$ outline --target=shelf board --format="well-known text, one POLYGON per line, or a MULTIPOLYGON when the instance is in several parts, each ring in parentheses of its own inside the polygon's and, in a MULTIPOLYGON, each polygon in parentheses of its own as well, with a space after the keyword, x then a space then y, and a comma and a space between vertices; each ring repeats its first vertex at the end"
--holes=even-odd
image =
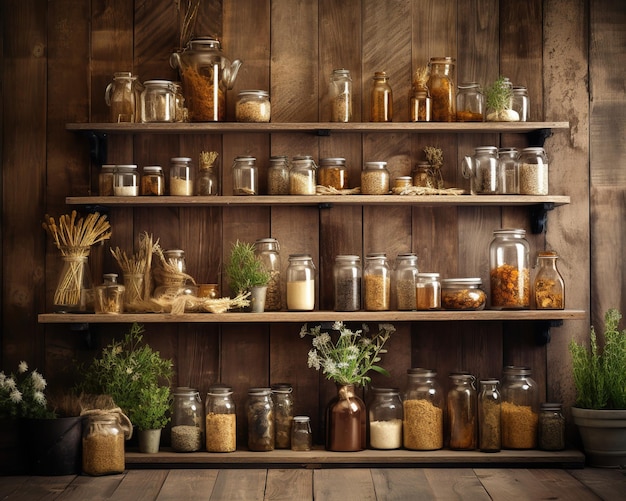
POLYGON ((112 314, 72 313, 46 313, 38 315, 38 321, 45 324, 118 323, 280 323, 333 322, 339 320, 347 322, 387 322, 452 321, 542 321, 565 320, 581 320, 587 318, 584 310, 567 309, 563 310, 514 310, 504 311, 494 310, 472 311, 391 311, 377 312, 369 311, 347 312, 324 311, 292 312, 287 311, 256 313, 229 312, 216 314, 212 313, 187 313, 176 315, 165 313, 134 313, 112 314))

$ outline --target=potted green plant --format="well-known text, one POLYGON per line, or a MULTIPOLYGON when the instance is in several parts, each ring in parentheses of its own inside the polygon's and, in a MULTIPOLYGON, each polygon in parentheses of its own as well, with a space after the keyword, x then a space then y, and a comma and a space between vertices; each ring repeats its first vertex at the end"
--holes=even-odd
POLYGON ((486 121, 503 122, 512 122, 519 121, 520 118, 518 113, 511 109, 512 99, 512 88, 509 81, 504 77, 500 76, 491 86, 485 89, 486 121))
POLYGON ((238 240, 232 245, 230 258, 225 269, 231 291, 237 295, 250 293, 251 311, 256 312, 262 312, 264 309, 265 295, 270 278, 270 274, 263 265, 261 260, 255 253, 254 244, 243 242, 238 240))
POLYGON ((156 453, 159 449, 161 430, 167 425, 170 420, 169 412, 172 401, 170 389, 168 386, 161 386, 154 384, 142 389, 139 394, 138 405, 134 412, 134 419, 133 423, 136 427, 138 431, 139 451, 143 453, 156 453))
POLYGON ((579 430, 589 464, 593 466, 618 467, 626 465, 626 330, 620 331, 618 326, 623 315, 616 309, 609 309, 605 314, 605 322, 603 340, 599 342, 594 327, 591 326, 589 346, 572 341, 569 346, 572 357, 574 382, 576 389, 576 403, 572 410, 573 419, 579 430))

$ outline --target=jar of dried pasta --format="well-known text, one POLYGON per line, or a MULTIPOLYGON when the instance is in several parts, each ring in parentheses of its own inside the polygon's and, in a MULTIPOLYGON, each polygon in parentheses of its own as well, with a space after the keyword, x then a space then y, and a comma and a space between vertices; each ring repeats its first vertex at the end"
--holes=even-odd
POLYGON ((532 449, 537 447, 537 438, 539 414, 538 388, 531 376, 532 372, 529 367, 513 366, 508 366, 504 368, 501 394, 502 398, 501 417, 502 447, 509 449, 532 449))
POLYGON ((321 158, 318 174, 318 183, 319 185, 338 190, 342 190, 348 188, 348 175, 345 158, 321 158))
POLYGON ((525 229, 502 229, 493 231, 493 238, 489 246, 490 280, 491 289, 490 293, 491 305, 492 309, 526 309, 530 307, 529 245, 525 237, 525 229))

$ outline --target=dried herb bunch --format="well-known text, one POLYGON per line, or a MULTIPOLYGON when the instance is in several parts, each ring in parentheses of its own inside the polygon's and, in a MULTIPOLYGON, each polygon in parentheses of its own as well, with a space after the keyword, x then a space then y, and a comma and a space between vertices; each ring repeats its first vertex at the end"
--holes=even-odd
POLYGON ((441 148, 430 146, 425 146, 424 151, 425 155, 430 167, 428 179, 428 186, 434 188, 439 189, 443 189, 445 184, 443 178, 442 169, 444 161, 443 152, 441 148))
POLYGON ((177 6, 179 25, 179 47, 181 50, 185 48, 193 36, 198 13, 201 0, 175 0, 176 8, 177 6))

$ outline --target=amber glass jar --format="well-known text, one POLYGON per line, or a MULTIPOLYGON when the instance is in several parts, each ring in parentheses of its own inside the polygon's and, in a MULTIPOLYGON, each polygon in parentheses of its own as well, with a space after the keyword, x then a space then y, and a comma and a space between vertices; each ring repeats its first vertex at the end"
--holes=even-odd
POLYGON ((162 168, 159 166, 144 166, 142 171, 141 184, 141 196, 161 196, 165 194, 165 182, 162 168))
POLYGON ((99 186, 99 190, 98 192, 99 196, 114 196, 114 186, 115 172, 116 168, 115 165, 102 165, 98 180, 99 186))
POLYGON ((430 69, 430 75, 428 83, 432 104, 432 120, 442 122, 452 122, 456 121, 456 91, 455 68, 455 59, 451 57, 436 57, 430 59, 429 65, 430 69))
POLYGON ((448 392, 447 397, 447 409, 449 432, 449 447, 454 450, 475 450, 477 443, 477 397, 476 390, 474 385, 475 379, 473 375, 462 373, 454 373, 449 375, 451 382, 451 387, 448 392))
POLYGON ((391 122, 393 113, 393 100, 391 87, 389 83, 389 76, 383 71, 375 73, 372 80, 370 104, 370 122, 391 122))
POLYGON ((557 268, 556 262, 558 258, 558 254, 554 251, 543 251, 538 253, 537 261, 538 267, 534 282, 534 291, 535 307, 538 309, 563 309, 565 297, 564 282, 562 277, 557 268))
POLYGON ((320 160, 317 184, 323 186, 339 190, 348 189, 348 171, 347 171, 345 158, 324 158, 320 160))

